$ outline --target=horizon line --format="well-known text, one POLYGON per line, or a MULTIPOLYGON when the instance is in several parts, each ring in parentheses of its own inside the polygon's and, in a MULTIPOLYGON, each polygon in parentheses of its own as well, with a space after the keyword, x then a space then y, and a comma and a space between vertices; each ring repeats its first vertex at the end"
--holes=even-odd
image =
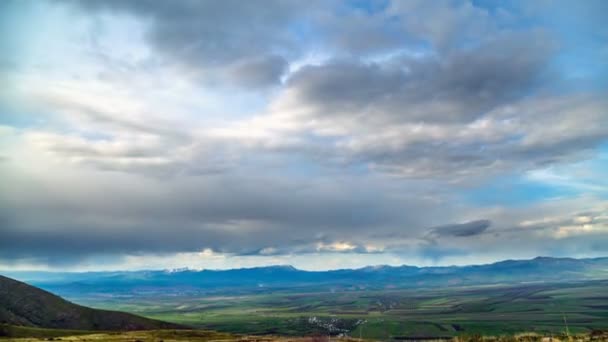
POLYGON ((573 257, 564 257, 542 256, 543 255, 532 258, 516 259, 505 259, 492 262, 475 264, 456 265, 420 266, 408 264, 395 265, 383 264, 368 265, 355 268, 340 268, 321 270, 309 270, 298 268, 289 264, 271 264, 263 266, 240 267, 228 268, 196 268, 184 267, 157 269, 112 270, 88 271, 64 271, 42 270, 10 270, 0 269, 0 276, 2 272, 7 274, 14 273, 53 273, 57 274, 64 273, 76 274, 95 273, 114 273, 118 272, 125 273, 148 272, 182 272, 191 271, 195 272, 210 271, 218 271, 216 272, 239 270, 247 270, 271 268, 289 268, 301 272, 319 273, 336 271, 361 270, 369 268, 391 268, 410 267, 422 269, 427 268, 460 268, 493 265, 506 262, 517 262, 532 261, 542 259, 562 260, 566 259, 579 261, 604 259, 608 258, 608 256, 592 257, 583 257, 579 258, 573 257))

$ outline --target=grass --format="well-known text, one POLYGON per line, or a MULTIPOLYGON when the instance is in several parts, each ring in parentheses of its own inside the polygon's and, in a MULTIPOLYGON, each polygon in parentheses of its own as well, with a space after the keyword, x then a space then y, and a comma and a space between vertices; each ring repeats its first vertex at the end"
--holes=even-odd
POLYGON ((188 325, 199 328, 248 335, 264 335, 305 336, 311 334, 326 334, 359 337, 383 340, 389 338, 395 339, 414 336, 500 335, 524 332, 535 332, 541 334, 564 334, 563 314, 567 317, 570 332, 574 334, 586 333, 594 329, 608 329, 608 297, 605 293, 608 281, 571 284, 542 284, 511 286, 487 286, 424 290, 348 291, 334 293, 326 292, 308 292, 304 293, 284 291, 244 296, 226 297, 189 296, 181 297, 140 297, 97 300, 93 298, 79 299, 85 304, 97 307, 128 311, 148 317, 188 325))
POLYGON ((91 334, 96 332, 91 331, 79 330, 51 329, 36 328, 32 327, 16 326, 4 324, 0 324, 0 338, 5 337, 19 338, 20 337, 36 337, 45 338, 62 336, 91 334))
MULTIPOLYGON (((327 341, 326 336, 297 337, 293 338, 277 336, 248 336, 231 334, 205 330, 157 330, 122 332, 100 332, 70 331, 54 329, 35 329, 20 327, 10 327, 19 330, 26 335, 30 333, 29 337, 18 336, 6 337, 0 337, 0 341, 28 342, 45 341, 86 341, 145 342, 200 341, 226 341, 259 342, 286 341, 302 342, 307 341, 316 342, 327 341)), ((354 339, 343 338, 339 341, 348 342, 354 342, 354 339)))
MULTIPOLYGON (((97 332, 71 331, 52 329, 37 329, 23 328, 24 330, 20 333, 28 336, 15 336, 7 337, 5 340, 26 342, 27 341, 128 341, 132 342, 137 341, 152 341, 156 342, 161 341, 233 341, 241 339, 241 337, 235 335, 213 331, 197 330, 158 330, 144 331, 122 332, 97 332)), ((19 329, 23 327, 13 327, 19 329)))
MULTIPOLYGON (((120 332, 100 332, 94 333, 81 331, 76 334, 72 331, 49 329, 28 329, 30 333, 40 334, 44 332, 43 336, 0 338, 0 341, 27 342, 50 341, 67 341, 82 342, 87 341, 91 342, 98 341, 125 342, 172 342, 185 341, 200 342, 204 341, 209 342, 213 341, 224 342, 229 341, 252 342, 330 342, 328 335, 310 335, 303 337, 265 336, 252 336, 238 335, 200 330, 163 330, 120 332)), ((458 337, 442 339, 443 341, 464 342, 478 342, 482 341, 493 342, 530 342, 589 341, 608 341, 608 332, 595 332, 590 334, 581 334, 573 336, 569 339, 565 336, 554 336, 550 339, 540 334, 530 333, 506 336, 484 336, 472 334, 462 334, 458 337)), ((330 339, 331 341, 348 342, 359 342, 359 339, 344 337, 330 339)))

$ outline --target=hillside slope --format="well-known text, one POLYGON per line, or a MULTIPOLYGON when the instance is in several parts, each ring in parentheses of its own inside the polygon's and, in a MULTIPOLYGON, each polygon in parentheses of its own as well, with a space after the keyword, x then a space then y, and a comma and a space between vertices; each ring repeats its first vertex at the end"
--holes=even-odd
POLYGON ((137 330, 181 328, 177 325, 148 319, 127 313, 94 309, 74 304, 46 291, 0 275, 0 323, 33 327, 84 330, 137 330))

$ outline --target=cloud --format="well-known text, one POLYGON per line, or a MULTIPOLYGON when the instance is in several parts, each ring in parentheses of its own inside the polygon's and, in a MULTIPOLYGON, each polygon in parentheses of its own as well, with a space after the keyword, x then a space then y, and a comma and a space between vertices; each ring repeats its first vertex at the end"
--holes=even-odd
POLYGON ((404 2, 399 1, 391 2, 389 9, 389 13, 400 17, 407 30, 416 36, 429 41, 439 50, 446 50, 469 42, 482 40, 486 37, 495 35, 498 29, 499 16, 492 16, 488 10, 472 2, 466 1, 456 1, 440 0, 432 3, 416 0, 404 2))
POLYGON ((541 34, 528 33, 502 37, 474 49, 454 52, 445 56, 416 59, 400 56, 381 63, 366 63, 338 60, 319 66, 303 67, 288 79, 287 89, 277 105, 277 110, 298 111, 304 116, 316 118, 325 124, 332 124, 331 119, 338 121, 355 117, 367 124, 385 125, 392 123, 417 122, 469 122, 500 105, 529 94, 542 76, 549 53, 548 44, 536 44, 532 48, 530 42, 545 41, 541 34), (293 109, 301 107, 308 111, 293 109))
MULTIPOLYGON (((167 160, 163 152, 150 162, 160 164, 164 175, 179 172, 208 158, 212 160, 202 169, 213 171, 235 166, 241 156, 255 154, 291 153, 328 164, 363 166, 374 171, 409 178, 451 177, 456 182, 518 170, 524 170, 574 160, 607 138, 603 124, 583 127, 578 117, 599 122, 603 120, 606 104, 596 93, 553 97, 546 84, 563 81, 548 68, 556 52, 553 35, 534 27, 528 30, 493 30, 473 44, 448 44, 449 48, 413 55, 392 45, 393 53, 380 59, 355 58, 335 52, 347 57, 331 59, 287 73, 288 55, 275 54, 272 49, 259 53, 247 47, 253 39, 245 39, 248 34, 258 34, 265 39, 265 31, 300 18, 320 31, 317 40, 324 41, 347 27, 331 26, 341 17, 373 23, 370 33, 392 37, 391 31, 378 30, 390 12, 400 18, 418 11, 444 13, 449 4, 426 5, 416 4, 406 10, 392 6, 380 7, 369 13, 334 4, 330 6, 344 12, 320 16, 317 5, 300 12, 294 10, 295 3, 282 3, 265 10, 241 21, 242 8, 233 3, 219 5, 207 3, 144 6, 126 1, 94 4, 76 2, 87 13, 129 13, 139 18, 158 17, 163 19, 149 25, 150 32, 181 32, 184 36, 170 43, 187 45, 186 39, 202 39, 209 35, 225 44, 233 45, 232 57, 221 56, 222 64, 212 66, 206 77, 256 90, 255 84, 275 84, 285 77, 285 85, 277 89, 278 96, 269 98, 269 107, 258 110, 253 117, 218 127, 185 127, 193 124, 166 119, 175 114, 175 107, 162 117, 153 112, 160 101, 150 100, 140 108, 112 108, 99 100, 83 102, 82 92, 73 97, 74 89, 47 97, 43 102, 65 112, 67 119, 82 116, 95 123, 123 130, 159 135, 173 155, 182 155, 178 160, 167 160), (208 23, 187 23, 195 20, 195 15, 226 17, 240 25, 225 28, 226 32, 204 29, 208 23), (285 18, 253 23, 261 32, 243 32, 242 25, 258 17, 273 16, 284 11, 291 13, 285 18), (547 124, 556 114, 563 125, 547 124), (207 153, 219 147, 221 153, 207 153), (172 139, 185 139, 177 143, 172 139)), ((449 15, 466 18, 489 15, 483 10, 465 2, 454 5, 461 10, 449 15)), ((123 159, 90 162, 104 169, 120 169, 138 172, 144 168, 126 166, 123 159)), ((201 46, 200 54, 213 59, 219 57, 201 46)), ((289 46, 290 39, 269 44, 289 46)), ((234 96, 226 95, 223 103, 231 103, 234 96)), ((180 49, 164 47, 158 51, 175 51, 180 49)), ((195 65, 209 66, 204 59, 195 65)), ((128 162, 134 165, 140 162, 132 159, 128 162)), ((114 91, 104 96, 116 96, 114 91)))
POLYGON ((258 2, 224 1, 220 3, 212 1, 201 1, 164 4, 153 1, 110 1, 91 3, 87 1, 66 1, 86 13, 97 14, 125 14, 135 16, 148 24, 147 38, 156 51, 170 62, 177 62, 204 79, 209 76, 216 77, 219 82, 225 77, 244 86, 262 87, 278 82, 280 74, 285 70, 286 57, 298 54, 294 28, 291 22, 302 16, 309 6, 303 6, 293 1, 274 1, 266 2, 262 5, 258 2))
MULTIPOLYGON (((367 250, 367 238, 373 229, 392 230, 404 222, 419 225, 418 218, 406 218, 402 208, 424 208, 428 212, 432 211, 431 204, 414 197, 391 201, 379 200, 377 192, 391 187, 381 182, 360 182, 348 180, 338 183, 322 178, 306 181, 306 186, 279 173, 264 176, 223 173, 166 178, 142 177, 137 173, 126 173, 93 168, 80 164, 67 164, 64 158, 56 160, 46 152, 35 148, 39 142, 31 137, 16 143, 18 151, 28 150, 29 158, 27 176, 18 171, 14 162, 3 163, 1 172, 10 185, 0 197, 1 207, 2 259, 47 258, 74 262, 82 255, 192 252, 208 248, 222 253, 245 254, 264 249, 266 254, 278 245, 280 254, 316 252, 320 242, 324 251, 334 248, 336 252, 347 251, 336 244, 347 235, 356 236, 356 241, 350 242, 359 251, 367 250), (26 212, 37 212, 32 217, 26 212)), ((69 151, 71 160, 83 153, 94 159, 116 158, 133 152, 118 145, 81 146, 77 139, 75 145, 69 151)), ((136 151, 133 158, 138 159, 141 152, 136 151)))
MULTIPOLYGON (((602 252, 597 243, 606 239, 605 194, 600 181, 606 163, 599 156, 608 138, 608 104, 600 80, 603 33, 592 37, 588 26, 574 36, 589 39, 592 53, 582 62, 571 58, 577 47, 558 25, 546 21, 547 12, 511 3, 497 6, 467 1, 349 2, 243 1, 109 1, 10 2, 0 25, 19 39, 0 37, 0 43, 14 53, 1 58, 0 76, 10 86, 0 99, 0 172, 4 184, 0 197, 0 264, 28 261, 67 267, 83 260, 157 260, 163 257, 191 263, 204 250, 223 260, 286 260, 324 257, 351 265, 351 260, 453 262, 559 254, 585 255, 602 252), (532 196, 524 205, 501 198, 492 203, 471 203, 470 191, 491 191, 501 180, 518 187, 521 179, 548 187, 567 186, 574 189, 562 197, 532 196), (582 161, 593 161, 600 171, 583 177, 586 166, 571 167, 582 161), (37 22, 36 31, 20 23, 37 22), (575 76, 585 70, 594 76, 575 76)), ((599 19, 592 15, 590 27, 598 28, 599 19)))
POLYGON ((522 209, 482 208, 456 204, 458 200, 445 195, 429 198, 407 186, 385 181, 370 184, 354 177, 331 186, 331 180, 306 181, 304 185, 283 176, 240 176, 221 173, 210 176, 167 179, 143 178, 138 175, 70 167, 66 173, 65 164, 42 163, 48 167, 38 170, 11 170, 11 162, 0 164, 7 186, 0 197, 0 234, 0 258, 4 263, 28 260, 57 267, 69 267, 85 259, 98 260, 103 256, 118 258, 131 256, 164 255, 168 257, 177 253, 194 253, 206 249, 227 257, 278 257, 309 254, 368 254, 400 255, 404 258, 427 258, 435 262, 475 256, 508 257, 514 247, 525 256, 554 253, 560 249, 580 253, 605 234, 606 209, 590 207, 599 201, 593 198, 578 202, 558 201, 549 206, 534 204, 522 209), (487 220, 470 219, 482 216, 487 220))
POLYGON ((469 237, 473 236, 478 235, 484 232, 490 227, 491 223, 489 220, 478 220, 459 224, 454 224, 437 227, 430 229, 429 234, 440 237, 469 237))
MULTIPOLYGON (((371 169, 402 177, 435 179, 448 178, 455 182, 500 175, 517 170, 529 170, 567 163, 585 158, 607 138, 608 134, 603 125, 588 125, 587 122, 604 123, 607 104, 598 94, 574 94, 576 95, 528 97, 499 105, 476 118, 461 123, 455 122, 393 121, 401 119, 394 111, 387 110, 374 113, 365 109, 365 104, 354 101, 349 110, 345 108, 342 116, 334 116, 338 109, 313 110, 311 116, 304 101, 291 110, 279 108, 276 120, 301 122, 299 127, 333 139, 335 151, 347 163, 366 163, 371 169), (554 119, 561 124, 550 124, 554 119), (328 111, 331 115, 322 115, 328 111), (389 115, 385 120, 382 115, 389 115)), ((434 100, 430 100, 427 110, 431 110, 434 100)), ((365 96, 352 94, 344 98, 365 96)), ((372 80, 359 83, 373 84, 372 80)), ((378 84, 391 83, 385 81, 378 84)))
POLYGON ((265 56, 261 58, 254 58, 250 60, 241 61, 230 67, 229 73, 228 77, 234 80, 235 83, 239 85, 252 87, 269 85, 273 85, 279 83, 282 75, 286 72, 289 63, 282 57, 274 55, 276 56, 265 56))

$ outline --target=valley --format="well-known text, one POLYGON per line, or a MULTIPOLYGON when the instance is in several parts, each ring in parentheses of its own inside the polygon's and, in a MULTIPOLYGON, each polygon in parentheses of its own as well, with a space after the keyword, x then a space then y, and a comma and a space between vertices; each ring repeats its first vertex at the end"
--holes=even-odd
POLYGON ((407 336, 454 336, 464 334, 498 335, 525 332, 554 333, 564 333, 566 328, 573 333, 581 333, 608 327, 608 281, 589 281, 576 283, 559 284, 493 285, 470 287, 458 287, 427 289, 407 289, 376 291, 302 292, 284 289, 237 296, 166 296, 100 297, 78 298, 79 302, 93 307, 125 311, 151 318, 200 328, 232 333, 264 335, 273 334, 295 336, 314 334, 325 334, 373 339, 392 339, 407 336))

